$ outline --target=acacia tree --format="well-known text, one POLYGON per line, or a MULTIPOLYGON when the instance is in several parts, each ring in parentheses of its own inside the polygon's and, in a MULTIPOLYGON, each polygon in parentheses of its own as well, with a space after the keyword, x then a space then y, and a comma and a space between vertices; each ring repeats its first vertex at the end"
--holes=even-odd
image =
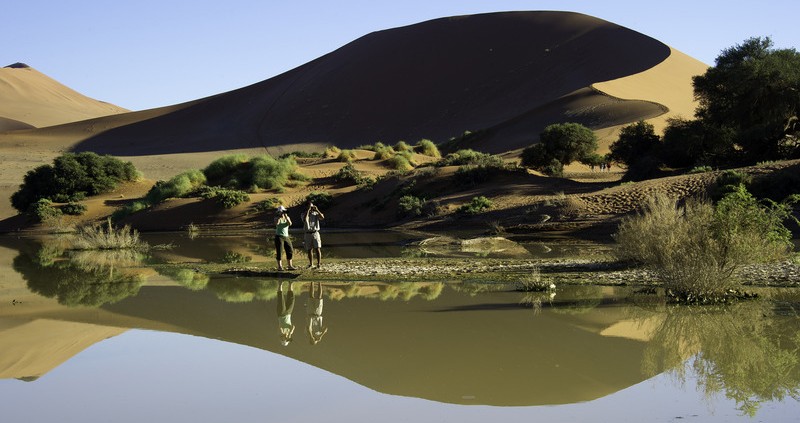
POLYGON ((560 123, 547 126, 540 135, 540 142, 523 150, 521 158, 522 165, 542 170, 550 174, 560 174, 563 166, 582 159, 595 152, 598 147, 596 135, 588 128, 578 123, 560 123))
POLYGON ((695 116, 708 125, 724 131, 729 130, 735 133, 734 142, 749 161, 788 158, 800 155, 798 115, 800 108, 800 54, 794 49, 772 49, 773 43, 770 38, 753 37, 741 44, 722 51, 711 68, 705 74, 693 77, 695 97, 700 103, 695 116))
POLYGON ((633 124, 621 128, 618 140, 614 142, 610 145, 610 156, 615 160, 623 163, 629 166, 633 164, 644 157, 655 154, 660 144, 660 137, 655 134, 654 126, 647 122, 641 120, 633 124))

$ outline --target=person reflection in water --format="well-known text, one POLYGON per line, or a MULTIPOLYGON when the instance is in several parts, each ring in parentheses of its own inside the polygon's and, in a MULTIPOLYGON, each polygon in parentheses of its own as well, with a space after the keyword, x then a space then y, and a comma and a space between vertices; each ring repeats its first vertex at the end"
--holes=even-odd
POLYGON ((291 342, 295 327, 292 323, 291 319, 291 315, 294 307, 295 297, 293 290, 293 286, 292 282, 288 282, 288 291, 284 295, 283 288, 283 282, 279 282, 277 295, 278 299, 277 304, 277 311, 279 323, 279 329, 282 346, 288 346, 291 342))
POLYGON ((309 336, 310 343, 314 345, 318 344, 322 339, 323 336, 327 333, 328 329, 324 326, 322 313, 323 311, 323 288, 321 282, 311 282, 309 285, 309 299, 307 304, 308 324, 307 329, 309 336))

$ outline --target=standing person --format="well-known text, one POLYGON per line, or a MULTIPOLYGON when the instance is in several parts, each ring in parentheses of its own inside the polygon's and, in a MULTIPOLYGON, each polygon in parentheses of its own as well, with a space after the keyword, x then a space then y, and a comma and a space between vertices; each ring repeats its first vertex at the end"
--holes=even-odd
POLYGON ((316 252, 317 261, 315 266, 318 270, 321 266, 321 237, 319 232, 320 228, 320 221, 325 219, 323 214, 313 202, 309 200, 307 203, 307 208, 303 215, 304 227, 304 245, 307 252, 309 262, 308 267, 312 269, 314 252, 316 252))
POLYGON ((293 258, 293 248, 289 234, 289 227, 291 226, 292 222, 288 215, 287 210, 284 206, 280 205, 276 211, 276 215, 274 220, 275 224, 276 232, 274 239, 276 251, 276 258, 279 272, 285 269, 282 264, 282 250, 285 250, 285 253, 289 270, 295 270, 292 260, 293 258))

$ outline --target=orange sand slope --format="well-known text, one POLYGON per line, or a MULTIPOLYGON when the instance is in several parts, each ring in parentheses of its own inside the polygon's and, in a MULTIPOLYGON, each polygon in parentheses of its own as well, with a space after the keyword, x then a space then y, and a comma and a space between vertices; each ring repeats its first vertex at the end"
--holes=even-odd
POLYGON ((0 127, 0 131, 4 131, 49 126, 127 112, 127 110, 111 104, 98 101, 85 96, 67 87, 26 65, 17 63, 0 69, 0 127))

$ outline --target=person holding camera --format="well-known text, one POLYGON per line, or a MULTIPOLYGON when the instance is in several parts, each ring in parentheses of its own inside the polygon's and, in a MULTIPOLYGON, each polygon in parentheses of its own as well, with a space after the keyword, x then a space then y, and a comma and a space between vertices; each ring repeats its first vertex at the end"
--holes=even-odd
POLYGON ((274 239, 276 251, 276 258, 279 272, 285 269, 282 264, 283 249, 285 251, 288 267, 286 269, 293 270, 297 269, 293 265, 293 248, 289 234, 289 227, 291 226, 292 222, 285 207, 281 205, 276 209, 275 223, 276 233, 274 239))
POLYGON ((321 266, 321 245, 322 245, 320 233, 320 221, 325 219, 323 214, 313 202, 309 200, 307 203, 307 208, 303 215, 304 225, 304 245, 307 252, 309 262, 308 267, 312 269, 314 252, 316 252, 316 267, 318 270, 321 266))

